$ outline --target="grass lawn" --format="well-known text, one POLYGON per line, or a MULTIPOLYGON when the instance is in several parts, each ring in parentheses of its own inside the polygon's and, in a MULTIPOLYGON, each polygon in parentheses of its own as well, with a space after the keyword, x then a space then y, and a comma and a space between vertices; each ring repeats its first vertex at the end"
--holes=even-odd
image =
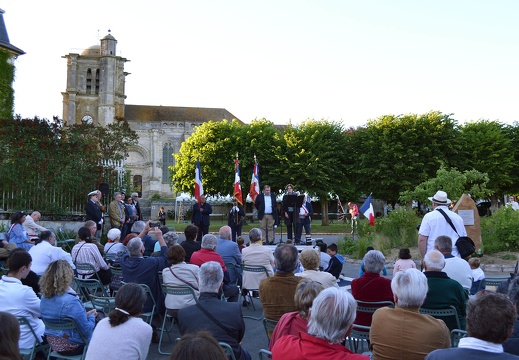
MULTIPOLYGON (((351 230, 351 225, 342 222, 338 223, 335 220, 334 223, 327 226, 321 226, 321 220, 313 220, 311 226, 311 230, 312 234, 327 233, 332 234, 349 233, 351 230)), ((176 221, 167 219, 166 222, 166 226, 170 227, 170 229, 174 227, 174 230, 178 232, 183 232, 185 228, 190 223, 177 223, 176 221)), ((222 226, 227 225, 227 221, 217 220, 211 219, 210 232, 213 233, 217 233, 222 226)), ((247 233, 251 229, 255 227, 259 227, 259 222, 253 222, 255 223, 248 222, 246 226, 245 224, 242 229, 242 233, 247 233)), ((283 232, 286 233, 286 227, 283 223, 283 232)), ((279 226, 277 227, 276 232, 280 232, 279 226)))

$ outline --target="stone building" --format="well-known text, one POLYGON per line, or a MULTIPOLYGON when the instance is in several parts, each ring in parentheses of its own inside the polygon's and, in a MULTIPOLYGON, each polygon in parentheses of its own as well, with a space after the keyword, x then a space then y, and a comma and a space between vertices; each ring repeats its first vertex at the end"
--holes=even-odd
POLYGON ((173 153, 179 152, 181 143, 191 135, 196 127, 209 120, 237 119, 234 115, 222 108, 201 108, 166 106, 132 105, 125 104, 125 80, 128 73, 124 71, 124 65, 128 60, 117 55, 116 50, 117 40, 109 34, 100 40, 100 45, 94 45, 84 50, 81 54, 71 53, 64 56, 67 60, 67 88, 63 94, 63 120, 70 125, 83 121, 102 126, 109 124, 117 117, 125 118, 140 137, 138 144, 130 149, 129 157, 126 161, 126 167, 132 174, 134 186, 143 198, 148 198, 154 194, 172 197, 168 167, 174 164, 173 153))

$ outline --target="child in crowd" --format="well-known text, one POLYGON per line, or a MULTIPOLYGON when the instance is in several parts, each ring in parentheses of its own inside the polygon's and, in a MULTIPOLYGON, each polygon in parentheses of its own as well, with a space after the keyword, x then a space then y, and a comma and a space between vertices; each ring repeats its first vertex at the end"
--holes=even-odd
POLYGON ((404 271, 411 268, 416 268, 416 265, 411 256, 410 251, 408 248, 402 248, 399 252, 399 260, 396 261, 394 265, 393 274, 397 273, 399 271, 404 271))
POLYGON ((325 270, 325 271, 330 273, 336 277, 337 280, 341 274, 342 268, 343 268, 344 258, 343 256, 337 253, 338 247, 337 249, 337 244, 333 243, 327 246, 327 252, 330 256, 329 266, 325 270))
POLYGON ((327 244, 323 242, 322 242, 317 246, 319 246, 320 254, 320 262, 319 271, 323 271, 328 268, 330 259, 331 258, 329 254, 327 252, 327 244))
POLYGON ((481 281, 485 279, 485 275, 483 271, 480 267, 480 259, 478 258, 470 258, 469 263, 470 266, 472 270, 472 275, 473 279, 472 286, 470 290, 470 295, 475 295, 478 291, 484 289, 484 285, 480 290, 480 287, 481 281))
POLYGON ((241 236, 239 236, 236 240, 238 247, 240 251, 240 253, 242 252, 243 248, 245 248, 244 242, 245 242, 243 237, 241 236))
MULTIPOLYGON (((362 259, 360 268, 359 273, 359 278, 363 276, 364 274, 364 259, 362 259)), ((387 270, 385 264, 382 270, 382 271, 382 272, 384 276, 387 276, 387 270)), ((373 246, 368 246, 366 249, 366 255, 369 251, 374 250, 375 250, 373 246)))

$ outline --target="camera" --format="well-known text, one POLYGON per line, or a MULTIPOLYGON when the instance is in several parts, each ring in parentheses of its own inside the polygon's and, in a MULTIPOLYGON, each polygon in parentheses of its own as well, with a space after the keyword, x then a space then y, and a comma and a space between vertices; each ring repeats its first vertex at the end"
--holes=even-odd
POLYGON ((153 222, 151 220, 149 224, 150 228, 155 228, 155 227, 159 228, 161 227, 161 223, 159 222, 153 222))

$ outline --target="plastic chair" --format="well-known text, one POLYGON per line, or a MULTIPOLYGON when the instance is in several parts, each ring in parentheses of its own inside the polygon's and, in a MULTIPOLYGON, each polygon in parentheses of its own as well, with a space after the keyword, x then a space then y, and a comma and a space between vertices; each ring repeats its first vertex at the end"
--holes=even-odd
POLYGON ((269 351, 265 349, 260 349, 259 352, 259 359, 262 360, 268 360, 272 359, 272 352, 269 351))
MULTIPOLYGON (((75 263, 76 269, 78 273, 77 277, 82 279, 86 279, 86 276, 92 275, 92 276, 87 279, 89 279, 93 279, 92 278, 96 279, 102 284, 100 279, 95 268, 92 264, 86 263, 75 263), (81 271, 87 272, 86 274, 82 274, 78 272, 81 271)), ((104 285, 102 285, 106 294, 106 296, 109 296, 109 287, 104 285)))
POLYGON ((434 309, 420 308, 419 311, 422 314, 427 314, 439 319, 442 319, 446 317, 453 317, 456 319, 457 329, 461 329, 460 321, 455 307, 451 305, 447 308, 443 309, 434 309))
POLYGON ((277 320, 267 319, 269 318, 263 318, 263 323, 267 336, 269 342, 270 342, 272 333, 274 330, 278 322, 277 320))
POLYGON ((219 344, 223 349, 228 358, 232 360, 236 360, 234 353, 232 349, 229 344, 228 344, 224 342, 219 342, 219 344))
POLYGON ((459 342, 461 338, 468 336, 468 332, 460 329, 453 329, 450 334, 451 340, 451 347, 458 347, 459 342))
POLYGON ((36 352, 42 351, 46 355, 48 355, 49 348, 48 344, 44 345, 36 334, 32 326, 26 317, 21 316, 17 318, 19 322, 20 326, 24 326, 28 327, 33 336, 35 340, 32 348, 20 348, 20 353, 22 357, 29 356, 29 359, 33 359, 36 352))
POLYGON ((348 337, 348 346, 350 350, 356 353, 362 353, 365 351, 369 351, 369 338, 370 326, 365 326, 353 324, 353 328, 348 337))
MULTIPOLYGON (((162 287, 164 295, 180 296, 191 295, 196 303, 198 301, 195 291, 191 287, 187 286, 174 286, 166 284, 163 284, 162 287)), ((168 314, 168 309, 166 309, 162 324, 159 341, 158 349, 159 353, 165 355, 171 354, 162 350, 162 341, 164 332, 165 330, 171 343, 171 338, 168 333, 171 331, 174 321, 173 316, 168 314), (167 319, 171 320, 171 326, 169 329, 166 327, 166 323, 167 319)))
POLYGON ((56 358, 74 360, 79 360, 84 359, 87 351, 88 346, 88 342, 84 335, 81 332, 74 319, 66 318, 61 320, 55 321, 51 321, 43 319, 44 324, 46 329, 59 330, 57 331, 70 330, 76 330, 79 334, 85 345, 84 346, 83 353, 79 355, 69 356, 71 355, 62 355, 55 351, 49 351, 47 359, 56 358))

